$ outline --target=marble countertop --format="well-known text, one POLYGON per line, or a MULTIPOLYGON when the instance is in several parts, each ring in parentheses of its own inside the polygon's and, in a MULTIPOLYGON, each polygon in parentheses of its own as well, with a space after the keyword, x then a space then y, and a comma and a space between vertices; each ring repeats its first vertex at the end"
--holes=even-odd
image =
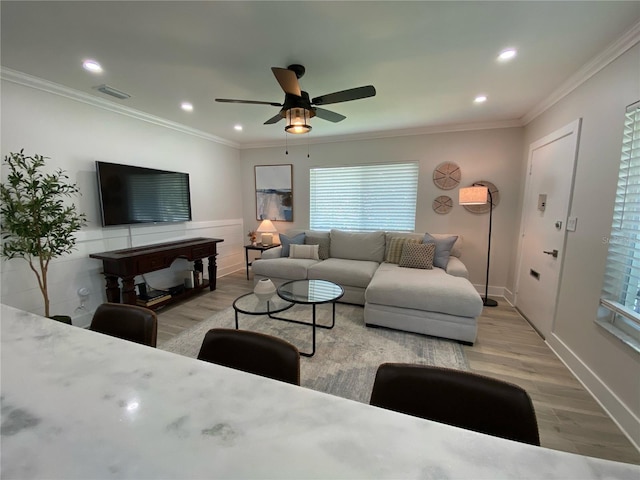
POLYGON ((70 326, 2 305, 1 315, 1 479, 99 479, 120 478, 143 479, 254 478, 393 479, 428 478, 580 478, 640 478, 640 467, 531 446, 423 420, 139 345, 70 326))

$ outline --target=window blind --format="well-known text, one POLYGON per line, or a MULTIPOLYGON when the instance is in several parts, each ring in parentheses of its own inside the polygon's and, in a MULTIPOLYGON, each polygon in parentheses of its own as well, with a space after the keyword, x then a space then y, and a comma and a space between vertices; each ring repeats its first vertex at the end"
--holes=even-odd
POLYGON ((415 218, 419 167, 417 162, 378 164, 369 165, 321 168, 311 168, 310 173, 310 228, 314 230, 329 230, 333 228, 351 231, 372 231, 379 230, 402 231, 413 231, 415 227, 415 218))
POLYGON ((606 323, 605 328, 636 348, 640 348, 640 102, 636 102, 626 109, 620 166, 610 238, 605 239, 608 243, 608 254, 600 304, 606 312, 598 316, 600 324, 606 323))

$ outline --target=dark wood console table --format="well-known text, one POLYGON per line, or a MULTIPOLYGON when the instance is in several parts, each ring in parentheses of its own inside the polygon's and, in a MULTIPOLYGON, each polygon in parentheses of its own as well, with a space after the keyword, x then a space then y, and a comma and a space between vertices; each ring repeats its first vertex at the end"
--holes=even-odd
POLYGON ((197 291, 208 286, 211 291, 216 290, 216 282, 217 266, 216 262, 217 250, 217 243, 223 242, 223 239, 207 238, 195 238, 178 241, 132 248, 100 253, 90 254, 90 258, 100 259, 103 263, 103 270, 106 280, 106 292, 108 302, 121 303, 121 291, 118 279, 122 279, 122 303, 135 305, 137 298, 134 285, 136 276, 169 267, 176 258, 183 258, 194 262, 194 268, 202 274, 203 270, 203 258, 208 257, 208 269, 209 281, 204 280, 198 287, 190 290, 197 291))

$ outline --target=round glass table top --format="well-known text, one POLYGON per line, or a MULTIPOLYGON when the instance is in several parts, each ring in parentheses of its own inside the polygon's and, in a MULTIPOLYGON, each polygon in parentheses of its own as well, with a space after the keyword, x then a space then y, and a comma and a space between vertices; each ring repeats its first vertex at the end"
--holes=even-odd
POLYGON ((316 304, 336 301, 343 296, 344 290, 341 286, 329 281, 323 280, 312 279, 310 280, 295 280, 282 284, 277 290, 278 295, 284 300, 296 303, 316 304))
POLYGON ((236 299, 233 304, 234 309, 242 313, 253 315, 258 315, 281 312, 293 306, 293 304, 275 294, 268 300, 260 300, 253 292, 242 296, 236 299))

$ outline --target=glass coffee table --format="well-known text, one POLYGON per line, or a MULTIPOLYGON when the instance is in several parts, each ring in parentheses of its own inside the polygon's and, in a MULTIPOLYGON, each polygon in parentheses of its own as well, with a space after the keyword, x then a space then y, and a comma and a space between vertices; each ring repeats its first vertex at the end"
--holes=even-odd
POLYGON ((236 330, 238 327, 238 313, 253 315, 268 315, 269 318, 312 327, 312 349, 311 353, 299 352, 303 356, 310 357, 315 354, 316 346, 316 328, 332 329, 335 325, 335 317, 336 301, 344 295, 344 290, 341 286, 329 281, 311 279, 313 280, 296 280, 284 283, 277 290, 277 294, 267 301, 261 300, 253 293, 245 294, 234 301, 233 306, 235 313, 236 330), (307 304, 312 305, 312 322, 307 322, 273 315, 290 309, 294 304, 307 304), (332 321, 330 325, 319 325, 316 321, 316 305, 332 302, 332 321))

